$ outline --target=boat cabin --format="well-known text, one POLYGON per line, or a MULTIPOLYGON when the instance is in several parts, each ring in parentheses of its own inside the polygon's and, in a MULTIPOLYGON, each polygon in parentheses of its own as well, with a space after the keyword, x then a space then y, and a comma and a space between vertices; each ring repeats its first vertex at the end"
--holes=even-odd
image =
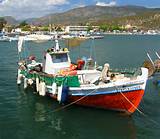
POLYGON ((45 56, 44 67, 44 72, 48 74, 57 74, 60 70, 69 68, 71 64, 71 61, 69 56, 69 52, 67 48, 65 48, 57 50, 53 48, 54 49, 49 49, 46 54, 45 56))

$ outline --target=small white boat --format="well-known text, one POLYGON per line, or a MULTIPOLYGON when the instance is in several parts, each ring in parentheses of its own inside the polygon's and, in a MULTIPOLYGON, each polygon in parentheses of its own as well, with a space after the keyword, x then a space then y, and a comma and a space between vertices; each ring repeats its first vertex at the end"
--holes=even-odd
POLYGON ((43 41, 46 41, 53 40, 53 36, 49 35, 39 34, 29 34, 31 35, 26 35, 25 38, 26 41, 38 41, 36 42, 41 41, 39 42, 43 41))
POLYGON ((10 41, 10 37, 6 36, 8 35, 2 35, 4 36, 0 36, 0 41, 10 41))
POLYGON ((103 39, 105 37, 103 36, 90 36, 91 39, 103 39))

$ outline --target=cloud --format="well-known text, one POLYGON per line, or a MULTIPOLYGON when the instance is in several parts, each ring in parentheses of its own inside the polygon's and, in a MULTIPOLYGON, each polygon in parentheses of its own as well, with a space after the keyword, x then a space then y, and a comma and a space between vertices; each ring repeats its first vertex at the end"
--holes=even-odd
POLYGON ((47 4, 52 5, 59 5, 68 4, 70 3, 66 0, 46 0, 47 2, 47 4))
POLYGON ((67 0, 1 0, 0 3, 0 16, 11 15, 17 18, 22 18, 37 17, 42 16, 49 13, 58 11, 58 7, 63 6, 61 5, 69 4, 69 1, 67 0))
POLYGON ((96 5, 99 6, 105 6, 112 7, 117 5, 116 1, 110 1, 109 3, 103 2, 97 2, 96 5))

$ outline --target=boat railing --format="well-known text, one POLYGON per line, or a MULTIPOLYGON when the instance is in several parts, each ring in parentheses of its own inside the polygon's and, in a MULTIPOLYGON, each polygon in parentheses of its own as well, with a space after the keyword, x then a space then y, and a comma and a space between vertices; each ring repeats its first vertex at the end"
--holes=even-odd
POLYGON ((112 70, 114 69, 109 69, 109 72, 116 74, 124 74, 126 76, 136 76, 141 74, 139 68, 138 70, 136 69, 116 69, 112 70))

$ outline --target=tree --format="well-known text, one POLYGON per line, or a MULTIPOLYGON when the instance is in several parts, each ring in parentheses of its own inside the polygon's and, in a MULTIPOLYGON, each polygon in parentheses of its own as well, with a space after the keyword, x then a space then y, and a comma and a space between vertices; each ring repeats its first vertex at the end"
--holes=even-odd
POLYGON ((49 27, 47 26, 43 26, 42 28, 41 26, 41 31, 49 31, 49 27))
POLYGON ((31 29, 30 25, 26 25, 22 27, 21 26, 22 31, 31 31, 31 29))
POLYGON ((108 30, 109 28, 109 26, 105 24, 104 25, 100 25, 99 29, 103 31, 104 32, 108 30))
POLYGON ((22 21, 19 25, 18 27, 22 29, 22 31, 31 31, 31 27, 26 21, 22 21))
POLYGON ((87 29, 88 33, 90 30, 93 30, 93 28, 90 24, 87 29))
POLYGON ((2 31, 2 30, 7 23, 7 22, 4 18, 0 18, 0 31, 2 31))
POLYGON ((57 26, 55 30, 55 31, 59 32, 63 31, 61 27, 62 26, 57 26))
POLYGON ((19 25, 19 27, 24 27, 28 25, 29 24, 25 21, 22 21, 19 25))
POLYGON ((123 30, 122 27, 121 27, 117 25, 112 25, 110 28, 111 31, 116 30, 122 31, 123 30))

